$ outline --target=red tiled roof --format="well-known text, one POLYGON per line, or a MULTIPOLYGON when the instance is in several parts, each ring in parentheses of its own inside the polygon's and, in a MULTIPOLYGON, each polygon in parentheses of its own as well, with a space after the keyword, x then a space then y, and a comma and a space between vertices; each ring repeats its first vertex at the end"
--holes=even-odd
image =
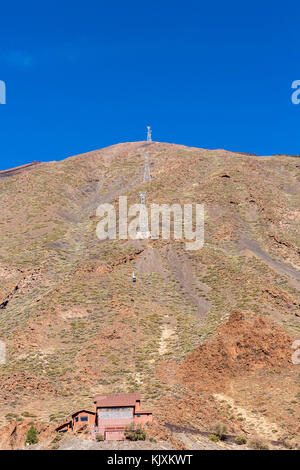
POLYGON ((82 412, 89 413, 95 415, 95 412, 93 411, 83 409, 78 411, 77 411, 73 413, 72 412, 72 417, 82 412))
POLYGON ((122 430, 124 431, 125 430, 125 426, 109 426, 107 427, 106 425, 105 430, 106 431, 116 431, 118 430, 122 431, 122 430))
POLYGON ((141 394, 137 393, 132 393, 130 394, 99 394, 95 395, 94 400, 94 404, 95 402, 97 407, 104 407, 135 406, 136 402, 141 400, 141 394))
POLYGON ((72 421, 67 421, 69 422, 66 422, 58 426, 55 430, 58 431, 62 428, 66 426, 70 426, 72 425, 72 421))

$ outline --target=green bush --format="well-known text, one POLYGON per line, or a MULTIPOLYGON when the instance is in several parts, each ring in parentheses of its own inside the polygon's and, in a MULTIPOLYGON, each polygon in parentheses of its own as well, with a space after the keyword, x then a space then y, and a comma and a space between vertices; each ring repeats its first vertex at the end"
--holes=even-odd
POLYGON ((5 416, 6 418, 9 422, 14 421, 22 421, 22 419, 18 414, 14 413, 9 413, 5 416))
POLYGON ((27 444, 32 445, 38 443, 39 440, 37 436, 37 432, 36 428, 32 425, 29 429, 26 436, 25 445, 27 444))
POLYGON ((239 445, 243 445, 247 443, 247 439, 243 436, 237 436, 235 439, 235 443, 239 445))
POLYGON ((100 442, 104 441, 104 436, 101 434, 97 434, 96 437, 96 441, 99 442, 100 442))
POLYGON ((51 444, 54 444, 58 442, 62 439, 62 435, 59 433, 58 432, 51 442, 51 444))
POLYGON ((36 417, 36 414, 26 411, 24 411, 20 414, 24 417, 28 417, 28 418, 32 417, 32 418, 36 417))
POLYGON ((259 437, 253 437, 249 443, 250 447, 254 450, 269 450, 269 449, 268 445, 265 440, 259 437))
POLYGON ((132 441, 145 440, 146 438, 146 433, 144 429, 140 426, 136 426, 132 424, 125 427, 125 435, 128 440, 132 441))
POLYGON ((52 444, 50 450, 58 450, 59 448, 59 444, 57 441, 56 443, 52 444))
POLYGON ((213 433, 214 434, 220 438, 220 440, 224 440, 226 439, 226 435, 227 429, 226 425, 222 423, 218 423, 214 426, 213 433))
POLYGON ((209 438, 211 441, 216 442, 220 441, 220 437, 214 434, 211 434, 209 438))

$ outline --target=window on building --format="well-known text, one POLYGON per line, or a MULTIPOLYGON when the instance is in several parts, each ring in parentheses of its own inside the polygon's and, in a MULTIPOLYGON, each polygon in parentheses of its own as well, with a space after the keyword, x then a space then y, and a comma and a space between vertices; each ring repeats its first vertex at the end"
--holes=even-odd
POLYGON ((79 418, 77 416, 75 419, 75 422, 78 422, 79 418))
POLYGON ((88 421, 88 417, 86 416, 82 416, 81 418, 81 422, 86 421, 88 421))
POLYGON ((140 417, 142 415, 138 414, 137 413, 137 417, 140 417))

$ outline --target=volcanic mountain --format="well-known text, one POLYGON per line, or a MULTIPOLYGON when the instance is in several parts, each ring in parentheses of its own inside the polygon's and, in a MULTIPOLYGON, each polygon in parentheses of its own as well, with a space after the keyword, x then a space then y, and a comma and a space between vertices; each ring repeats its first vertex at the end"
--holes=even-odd
POLYGON ((1 236, 0 253, 0 339, 6 343, 7 355, 6 364, 0 365, 0 426, 30 417, 49 426, 66 418, 75 409, 90 407, 94 393, 142 392, 146 408, 152 408, 161 426, 185 424, 209 432, 217 421, 225 422, 230 432, 251 434, 255 429, 270 440, 299 440, 300 398, 300 365, 292 362, 292 342, 300 338, 300 236, 300 158, 286 155, 257 156, 218 150, 208 150, 163 143, 134 142, 121 144, 54 162, 36 165, 0 179, 1 236), (140 202, 139 192, 146 192, 146 204, 204 203, 205 223, 205 239, 203 249, 188 251, 183 240, 146 239, 142 240, 99 240, 95 234, 99 218, 95 212, 100 204, 110 203, 118 207, 120 196, 128 196, 128 205, 140 202), (149 154, 151 181, 143 182, 145 152, 149 154), (137 278, 132 283, 132 270, 137 278))

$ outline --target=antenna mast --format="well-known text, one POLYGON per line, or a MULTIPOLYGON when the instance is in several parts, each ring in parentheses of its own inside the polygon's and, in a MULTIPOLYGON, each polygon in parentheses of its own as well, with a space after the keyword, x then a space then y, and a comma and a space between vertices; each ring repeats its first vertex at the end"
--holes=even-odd
POLYGON ((150 126, 147 126, 147 143, 150 144, 152 143, 152 131, 150 126))
POLYGON ((144 176, 143 181, 146 182, 151 180, 150 168, 149 161, 149 154, 145 153, 147 154, 144 154, 145 165, 144 172, 144 176))
POLYGON ((139 195, 141 200, 141 204, 145 205, 145 200, 147 192, 139 192, 139 195))
POLYGON ((141 206, 142 204, 140 215, 140 229, 138 233, 137 234, 137 238, 140 239, 146 239, 150 237, 150 233, 148 227, 148 212, 145 203, 146 196, 147 192, 139 192, 139 194, 141 201, 141 206))

